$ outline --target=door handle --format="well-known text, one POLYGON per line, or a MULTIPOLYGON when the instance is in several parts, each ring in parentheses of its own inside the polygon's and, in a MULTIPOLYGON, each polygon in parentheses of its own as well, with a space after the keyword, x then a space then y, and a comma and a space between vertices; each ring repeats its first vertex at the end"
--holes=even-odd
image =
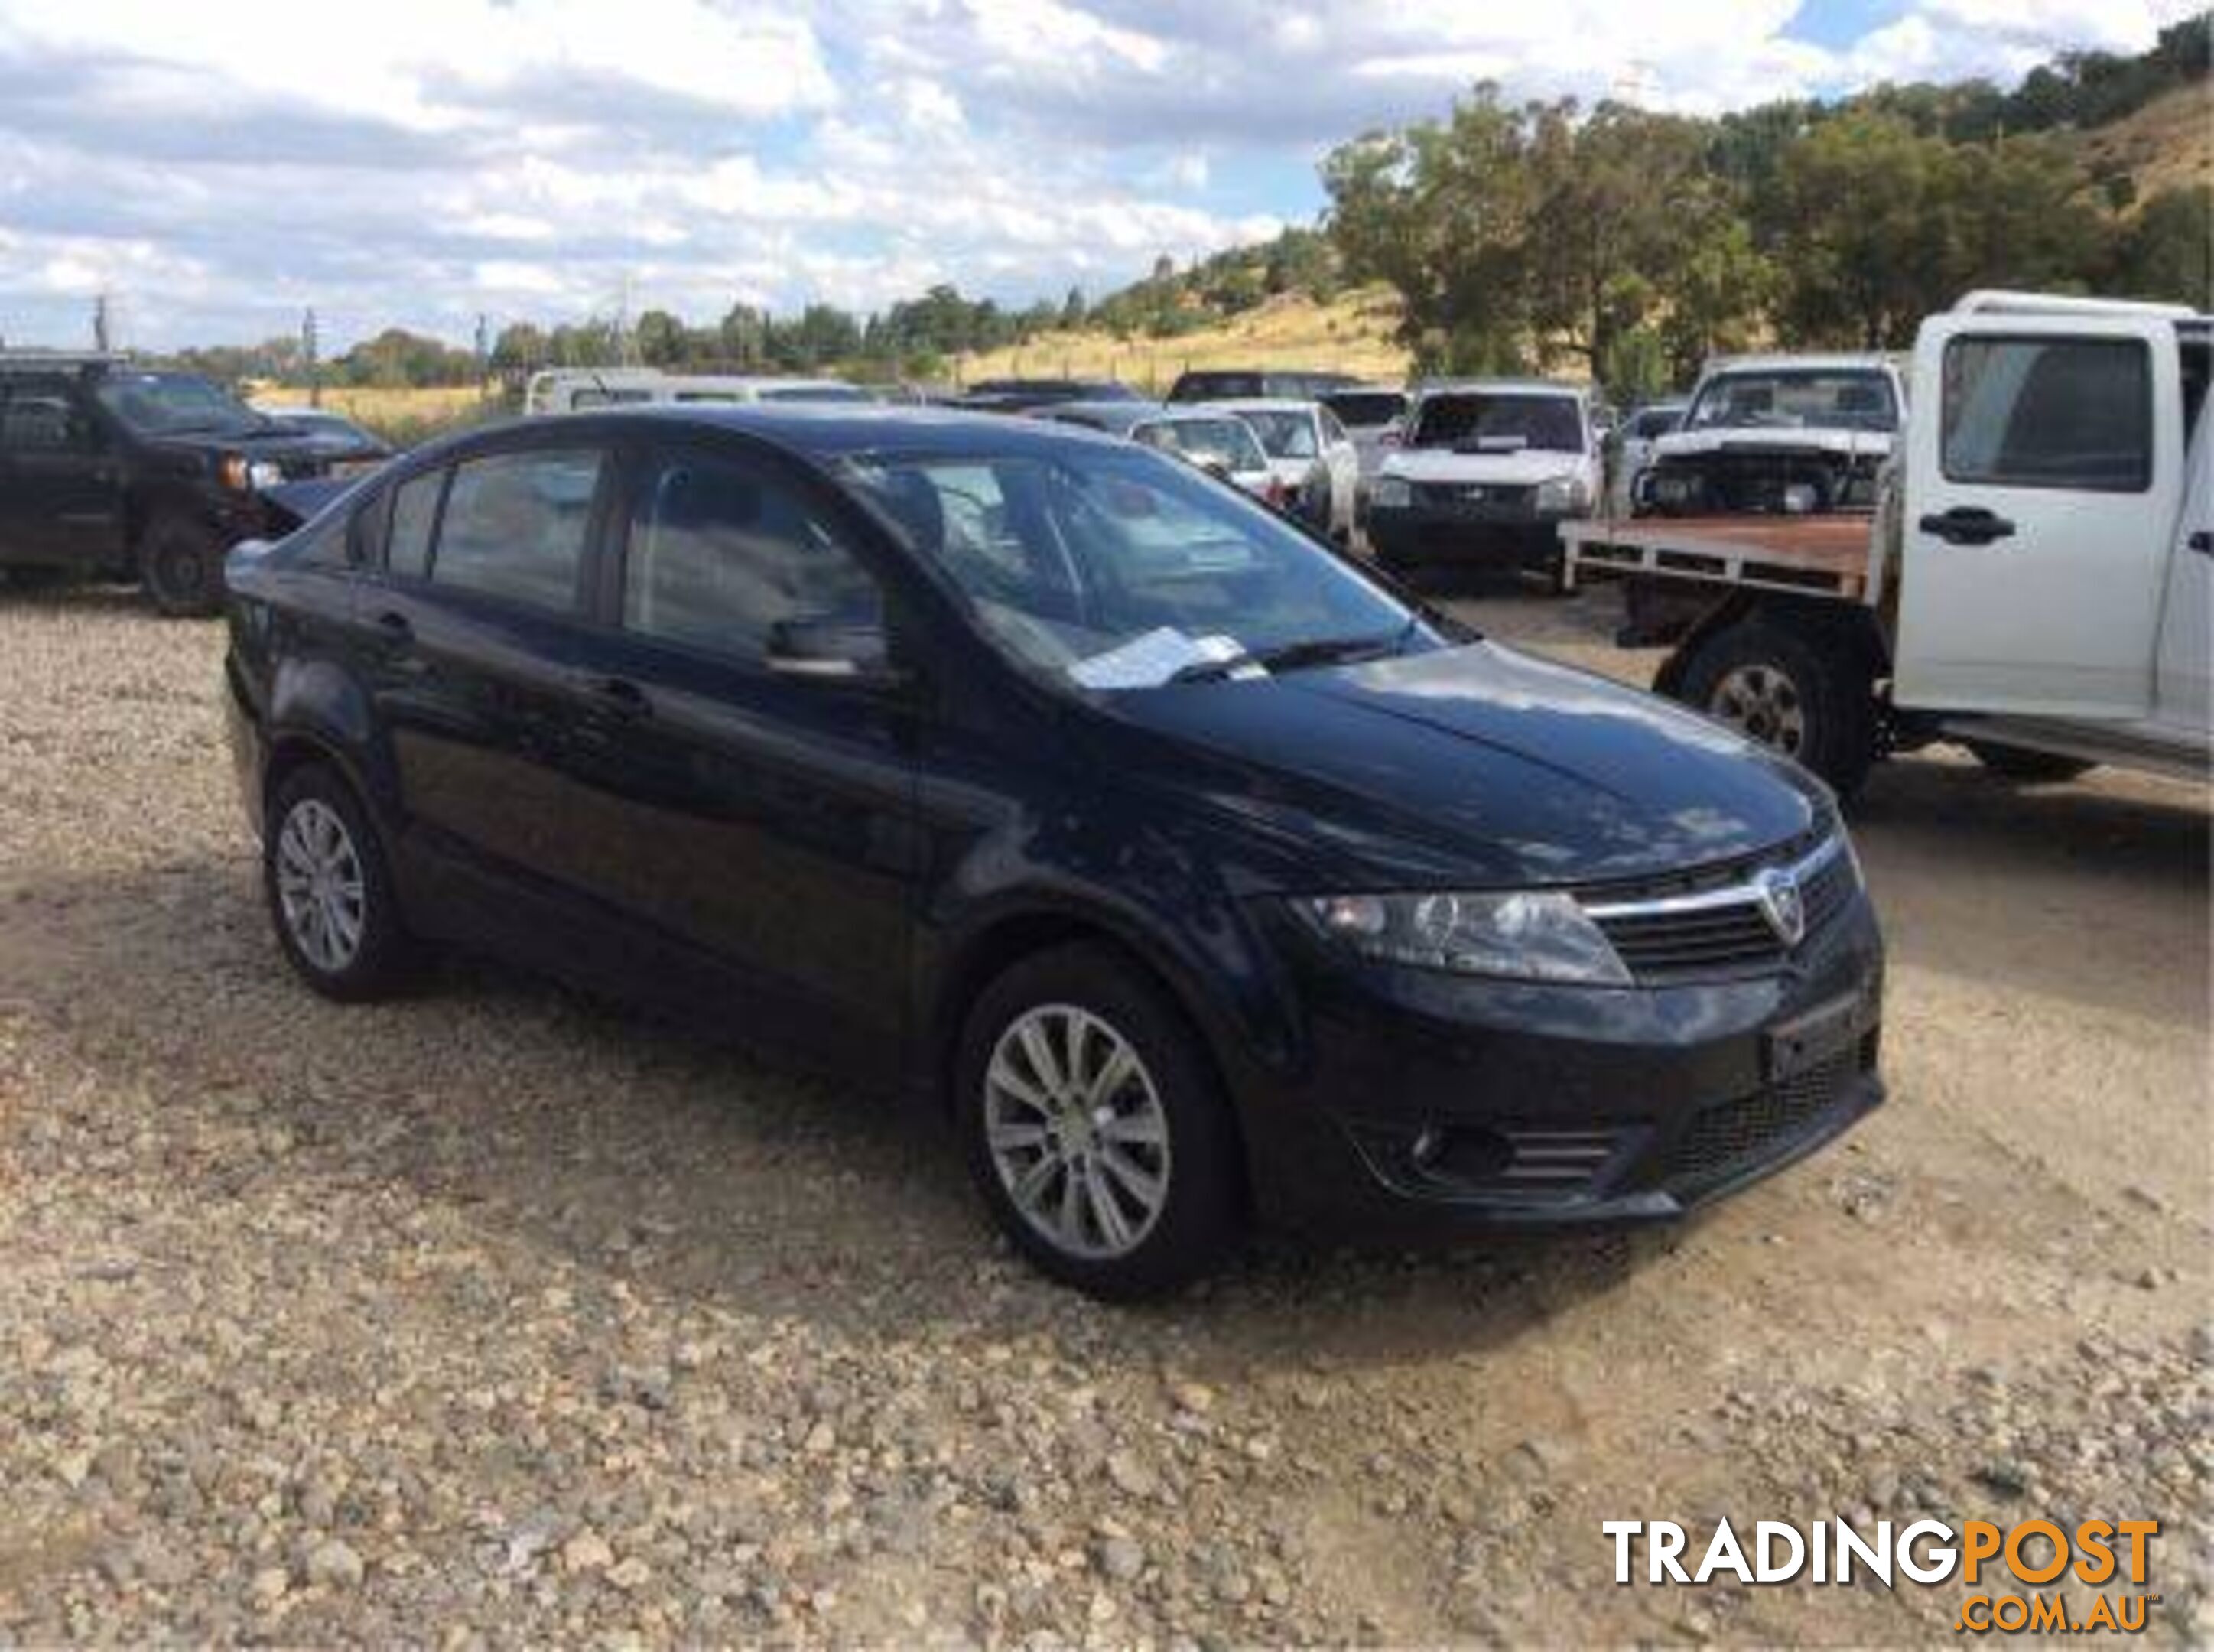
POLYGON ((2015 524, 1982 507, 1957 506, 1943 513, 1924 514, 1918 521, 1919 529, 1953 544, 1981 545, 2014 535, 2015 524))
POLYGON ((412 647, 415 639, 413 627, 406 615, 395 610, 386 610, 376 615, 373 623, 382 640, 395 651, 403 651, 412 647))
POLYGON ((627 721, 643 719, 652 715, 652 701, 645 689, 630 679, 596 673, 579 673, 571 678, 572 687, 603 715, 627 721))
POLYGON ((2204 529, 2191 532, 2186 540, 2186 546, 2189 550, 2202 555, 2214 556, 2214 532, 2204 529))

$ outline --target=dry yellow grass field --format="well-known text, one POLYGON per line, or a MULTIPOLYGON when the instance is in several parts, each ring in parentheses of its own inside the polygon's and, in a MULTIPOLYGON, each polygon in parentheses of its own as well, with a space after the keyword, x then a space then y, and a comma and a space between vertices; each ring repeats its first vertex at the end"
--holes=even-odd
MULTIPOLYGON (((447 420, 474 409, 480 398, 474 386, 409 388, 326 387, 321 402, 327 410, 373 425, 447 420)), ((304 392, 279 386, 255 390, 250 399, 257 404, 296 406, 306 400, 304 392)))
POLYGON ((1005 376, 1112 376, 1137 388, 1162 392, 1187 368, 1263 366, 1340 370, 1380 382, 1402 382, 1409 373, 1410 358, 1392 336, 1400 317, 1398 301, 1387 287, 1355 289, 1324 305, 1304 295, 1282 296, 1218 326, 1176 338, 1117 340, 1110 333, 1089 329, 1045 333, 1022 346, 963 356, 954 365, 961 382, 1005 376))
POLYGON ((2117 167, 2131 175, 2139 204, 2162 189, 2214 182, 2214 106, 2204 84, 2176 88, 2123 119, 2079 135, 2078 142, 2083 163, 2095 170, 2117 167))

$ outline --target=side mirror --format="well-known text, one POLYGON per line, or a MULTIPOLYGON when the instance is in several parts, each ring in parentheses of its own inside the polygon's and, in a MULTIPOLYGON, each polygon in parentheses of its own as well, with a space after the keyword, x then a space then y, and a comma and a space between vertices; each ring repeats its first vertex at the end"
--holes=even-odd
POLYGON ((907 675, 892 663, 886 631, 878 621, 833 619, 826 616, 804 616, 776 621, 770 629, 765 658, 769 670, 779 676, 880 689, 901 686, 907 675))

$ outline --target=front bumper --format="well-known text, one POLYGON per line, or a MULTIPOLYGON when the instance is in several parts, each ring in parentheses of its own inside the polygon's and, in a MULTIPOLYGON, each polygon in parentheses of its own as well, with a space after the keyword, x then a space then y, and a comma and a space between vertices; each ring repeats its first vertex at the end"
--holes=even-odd
POLYGON ((1532 517, 1526 512, 1486 514, 1473 509, 1448 512, 1419 507, 1381 507, 1372 498, 1367 508, 1366 532, 1380 561, 1399 568, 1443 567, 1546 568, 1560 556, 1559 517, 1532 517))
POLYGON ((1280 936, 1303 1031, 1297 1074, 1238 1087, 1255 1187, 1268 1214, 1287 1225, 1333 1234, 1446 1233, 1467 1227, 1668 1219, 1768 1175, 1833 1139, 1881 1103, 1881 944, 1866 895, 1861 893, 1778 972, 1751 978, 1625 988, 1566 988, 1481 981, 1391 966, 1350 966, 1288 930, 1280 936))

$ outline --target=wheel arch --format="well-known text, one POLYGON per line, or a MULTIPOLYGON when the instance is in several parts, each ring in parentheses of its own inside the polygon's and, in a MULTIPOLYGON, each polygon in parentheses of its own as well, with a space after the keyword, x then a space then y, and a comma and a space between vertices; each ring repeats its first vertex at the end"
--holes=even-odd
POLYGON ((1186 1025, 1228 1108, 1239 1175, 1239 1197, 1250 1198, 1251 1163, 1239 1092, 1227 1051, 1229 1010, 1214 1001, 1192 970, 1177 959, 1173 946, 1128 917, 1101 906, 1056 896, 1011 905, 969 927, 950 949, 923 993, 917 1046, 926 1075, 928 1103, 942 1113, 950 1114, 956 1098, 955 1068, 969 1011, 990 982, 1025 958, 1066 945, 1096 945, 1117 956, 1155 984, 1186 1025))

